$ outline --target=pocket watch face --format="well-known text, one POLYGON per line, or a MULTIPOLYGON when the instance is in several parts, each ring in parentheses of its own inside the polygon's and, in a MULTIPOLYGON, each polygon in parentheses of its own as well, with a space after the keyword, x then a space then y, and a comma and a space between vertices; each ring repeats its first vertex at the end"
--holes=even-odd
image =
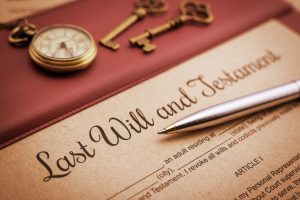
POLYGON ((79 27, 71 25, 64 24, 60 25, 55 25, 49 26, 43 29, 35 35, 30 45, 29 50, 29 54, 33 61, 43 68, 55 72, 59 72, 61 73, 75 71, 83 69, 90 65, 96 56, 97 52, 97 48, 93 39, 91 35, 85 30, 79 27))
POLYGON ((38 51, 43 54, 49 57, 58 58, 73 58, 81 55, 87 52, 91 46, 92 42, 90 37, 84 32, 79 29, 73 27, 63 26, 58 26, 51 28, 47 29, 40 33, 33 42, 33 44, 38 51))

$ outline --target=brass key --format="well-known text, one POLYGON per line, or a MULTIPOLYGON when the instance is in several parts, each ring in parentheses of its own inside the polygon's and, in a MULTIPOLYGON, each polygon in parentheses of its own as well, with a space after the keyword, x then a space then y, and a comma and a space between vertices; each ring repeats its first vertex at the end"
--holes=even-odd
POLYGON ((158 27, 151 29, 146 30, 144 33, 130 39, 129 41, 131 45, 141 48, 145 53, 149 53, 156 49, 156 45, 152 44, 151 43, 151 39, 160 34, 178 27, 187 22, 193 22, 199 24, 211 24, 214 18, 209 6, 207 4, 199 3, 198 1, 194 0, 185 0, 181 2, 180 8, 181 14, 162 25, 158 27))
POLYGON ((105 47, 106 47, 113 50, 118 50, 120 46, 120 44, 113 42, 112 39, 113 39, 132 25, 139 20, 143 18, 148 14, 156 14, 166 12, 168 8, 168 4, 167 4, 166 0, 135 0, 136 8, 130 16, 124 21, 115 28, 109 33, 100 40, 99 43, 105 47))

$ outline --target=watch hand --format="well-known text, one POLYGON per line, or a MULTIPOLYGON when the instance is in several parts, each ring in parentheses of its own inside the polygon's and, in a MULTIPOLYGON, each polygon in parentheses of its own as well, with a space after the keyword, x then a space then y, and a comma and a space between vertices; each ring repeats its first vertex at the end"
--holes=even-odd
POLYGON ((64 42, 64 41, 60 43, 60 48, 65 49, 66 55, 70 57, 74 57, 73 54, 73 49, 72 48, 68 48, 66 42, 64 42))
POLYGON ((65 42, 64 41, 60 43, 60 48, 65 49, 67 49, 67 46, 65 42))
POLYGON ((56 56, 61 48, 62 48, 62 43, 60 43, 57 47, 53 54, 52 55, 53 57, 57 57, 56 56))
POLYGON ((65 42, 60 42, 62 43, 59 43, 56 49, 52 55, 53 57, 57 57, 55 56, 59 53, 60 49, 67 49, 65 42))

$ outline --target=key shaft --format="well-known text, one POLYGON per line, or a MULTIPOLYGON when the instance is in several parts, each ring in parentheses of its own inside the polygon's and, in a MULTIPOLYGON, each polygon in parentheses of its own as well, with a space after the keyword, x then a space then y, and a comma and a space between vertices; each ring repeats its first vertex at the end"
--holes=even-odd
POLYGON ((133 13, 132 15, 131 15, 125 20, 116 27, 110 32, 106 35, 99 41, 102 46, 115 50, 119 49, 120 45, 121 44, 111 41, 121 33, 131 26, 137 21, 145 17, 146 15, 146 10, 142 8, 137 8, 133 13))
POLYGON ((149 53, 156 49, 156 45, 152 44, 150 44, 150 40, 156 36, 157 36, 171 30, 176 28, 182 25, 185 22, 179 17, 174 19, 173 19, 157 27, 150 29, 148 29, 143 33, 137 36, 130 39, 129 41, 131 45, 140 47, 141 48, 142 48, 145 53, 149 53))
POLYGON ((149 29, 148 32, 150 33, 151 37, 154 37, 158 35, 171 30, 180 26, 185 22, 183 21, 178 17, 178 18, 173 19, 155 28, 149 29))

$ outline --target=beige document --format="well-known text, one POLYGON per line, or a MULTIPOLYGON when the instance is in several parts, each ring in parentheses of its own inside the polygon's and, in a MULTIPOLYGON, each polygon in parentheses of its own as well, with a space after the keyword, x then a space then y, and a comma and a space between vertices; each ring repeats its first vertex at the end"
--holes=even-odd
POLYGON ((219 199, 239 200, 284 199, 295 200, 300 198, 300 102, 296 101, 219 126, 191 133, 166 136, 157 135, 157 131, 169 124, 191 113, 215 104, 300 78, 300 36, 280 23, 274 20, 263 24, 235 38, 185 62, 147 81, 89 108, 8 147, 0 151, 0 199, 108 199, 112 200, 127 199, 143 200, 150 199, 219 199))
POLYGON ((7 22, 18 19, 23 17, 27 17, 27 16, 40 11, 64 4, 75 0, 0 0, 0 22, 7 22))

